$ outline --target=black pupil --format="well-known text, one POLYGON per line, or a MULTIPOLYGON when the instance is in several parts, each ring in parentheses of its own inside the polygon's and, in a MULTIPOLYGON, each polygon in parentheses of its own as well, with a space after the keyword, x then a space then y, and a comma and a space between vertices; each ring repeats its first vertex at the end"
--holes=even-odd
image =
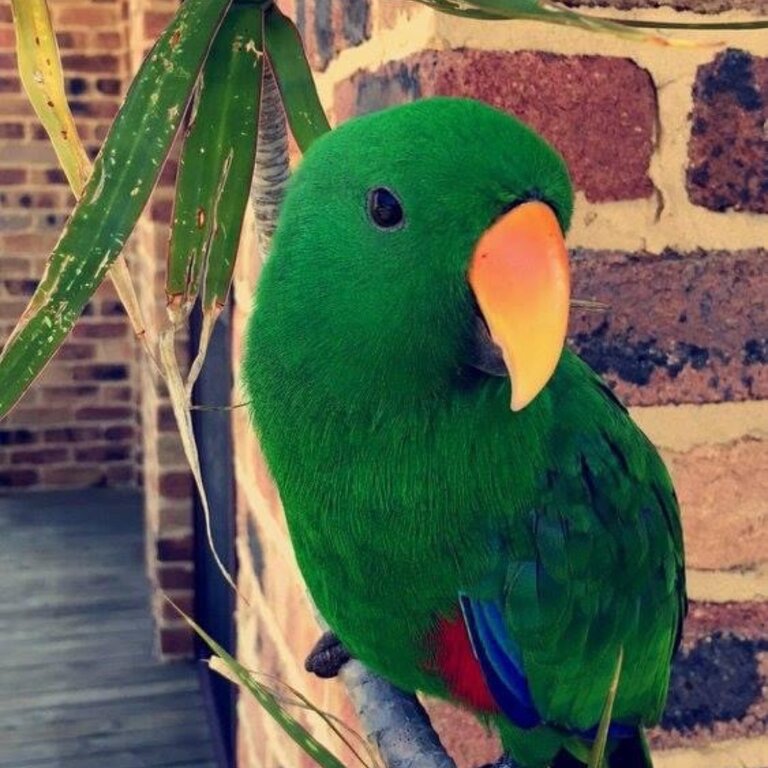
POLYGON ((373 220, 377 225, 383 228, 391 228, 396 226, 403 220, 403 211, 401 206, 394 194, 385 188, 378 188, 372 191, 370 198, 370 213, 373 220))

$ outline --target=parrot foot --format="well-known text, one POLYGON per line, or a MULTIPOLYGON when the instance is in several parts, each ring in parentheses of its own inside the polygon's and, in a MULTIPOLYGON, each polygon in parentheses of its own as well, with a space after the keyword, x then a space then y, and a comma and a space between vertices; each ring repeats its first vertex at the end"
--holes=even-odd
POLYGON ((323 634, 311 650, 304 663, 305 669, 321 678, 332 678, 337 676, 342 666, 352 657, 333 632, 328 631, 323 634))
POLYGON ((509 755, 504 754, 494 762, 485 764, 478 768, 520 768, 519 764, 512 759, 509 755))

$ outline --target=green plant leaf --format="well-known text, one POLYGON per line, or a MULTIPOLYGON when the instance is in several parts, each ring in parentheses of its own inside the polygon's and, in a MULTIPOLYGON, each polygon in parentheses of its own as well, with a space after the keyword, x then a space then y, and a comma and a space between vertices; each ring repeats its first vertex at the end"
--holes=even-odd
POLYGON ((179 126, 194 84, 217 28, 231 0, 187 0, 149 53, 134 81, 97 159, 83 194, 49 260, 42 280, 0 356, 0 417, 6 414, 40 372, 69 332, 83 308, 122 249, 146 203, 179 126))
POLYGON ((311 735, 307 729, 282 707, 276 695, 265 685, 261 683, 244 667, 210 636, 191 618, 187 615, 166 596, 164 596, 225 666, 234 678, 249 691, 263 708, 299 747, 322 768, 345 768, 344 764, 324 746, 311 735))
POLYGON ((327 117, 321 105, 299 33, 292 21, 273 5, 265 12, 265 42, 267 54, 279 89, 290 129, 302 152, 306 152, 312 142, 330 129, 327 117))
POLYGON ((19 73, 26 92, 53 145, 60 163, 75 194, 80 195, 90 175, 91 164, 80 140, 66 97, 58 47, 46 0, 12 0, 11 4, 16 35, 16 48, 19 73))
POLYGON ((200 282, 204 277, 204 307, 224 303, 228 292, 254 167, 263 58, 262 32, 263 14, 256 6, 235 6, 230 8, 214 40, 197 85, 190 119, 180 160, 168 261, 166 288, 172 320, 176 323, 186 318, 197 296, 200 282))
MULTIPOLYGON (((74 194, 79 200, 91 173, 91 164, 80 138, 66 98, 63 73, 57 44, 46 0, 12 0, 18 67, 26 93, 48 135, 74 194)), ((141 309, 126 261, 121 254, 110 269, 110 276, 135 332, 150 357, 154 359, 152 344, 147 335, 141 309)))

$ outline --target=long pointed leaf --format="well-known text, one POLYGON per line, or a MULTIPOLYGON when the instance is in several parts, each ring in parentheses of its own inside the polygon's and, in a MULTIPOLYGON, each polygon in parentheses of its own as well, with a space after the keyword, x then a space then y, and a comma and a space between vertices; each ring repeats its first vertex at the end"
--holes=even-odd
POLYGON ((80 195, 90 175, 91 165, 79 137, 66 97, 57 42, 53 30, 46 0, 12 0, 18 67, 22 82, 35 111, 46 130, 69 182, 76 195, 80 195))
MULTIPOLYGON (((482 20, 520 20, 537 21, 575 27, 595 32, 612 34, 627 39, 653 43, 660 45, 682 47, 699 47, 702 43, 640 31, 644 29, 722 29, 735 28, 728 25, 690 23, 638 22, 630 20, 612 19, 596 15, 589 15, 570 10, 547 0, 416 0, 443 13, 482 20)), ((746 28, 758 28, 755 24, 768 26, 768 22, 746 22, 746 28)))
POLYGON ((292 21, 273 5, 265 12, 265 43, 268 56, 281 96, 289 126, 294 137, 302 152, 306 151, 314 140, 331 129, 328 120, 321 105, 299 33, 292 21))
MULTIPOLYGON (((75 196, 80 199, 92 170, 91 164, 78 133, 65 93, 63 70, 46 0, 12 0, 12 6, 20 75, 26 92, 38 117, 45 128, 75 196)), ((135 288, 125 258, 120 254, 110 271, 110 276, 136 335, 153 361, 154 357, 151 341, 147 337, 145 323, 135 288)))
POLYGON ((50 258, 42 280, 0 357, 0 417, 7 413, 46 364, 68 333, 85 305, 122 249, 146 203, 177 130, 194 84, 215 32, 231 0, 187 0, 144 61, 96 161, 83 195, 50 258))

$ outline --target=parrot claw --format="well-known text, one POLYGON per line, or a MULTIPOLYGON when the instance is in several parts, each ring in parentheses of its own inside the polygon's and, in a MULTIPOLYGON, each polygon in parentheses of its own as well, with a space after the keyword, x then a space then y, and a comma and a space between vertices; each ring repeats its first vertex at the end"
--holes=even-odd
POLYGON ((478 768, 520 768, 519 764, 512 759, 509 755, 503 754, 495 762, 482 765, 478 768))
POLYGON ((305 670, 325 679, 337 676, 342 666, 352 657, 333 632, 328 631, 323 634, 314 646, 304 662, 305 670))

